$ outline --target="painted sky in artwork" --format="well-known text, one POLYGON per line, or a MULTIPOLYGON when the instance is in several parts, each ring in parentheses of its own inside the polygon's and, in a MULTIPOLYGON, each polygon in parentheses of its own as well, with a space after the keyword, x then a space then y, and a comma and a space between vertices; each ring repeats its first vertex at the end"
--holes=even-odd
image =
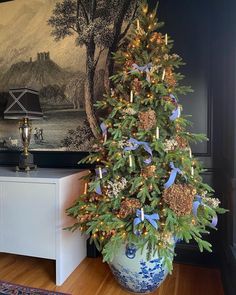
POLYGON ((28 61, 31 57, 34 61, 37 56, 37 52, 45 52, 50 51, 50 55, 54 62, 56 63, 64 69, 71 71, 84 71, 85 67, 84 49, 79 47, 75 46, 75 36, 68 37, 61 41, 55 43, 52 36, 50 34, 51 28, 47 25, 47 21, 50 17, 55 4, 59 0, 14 0, 16 1, 3 3, 0 6, 0 72, 4 72, 14 63, 21 61, 28 61))

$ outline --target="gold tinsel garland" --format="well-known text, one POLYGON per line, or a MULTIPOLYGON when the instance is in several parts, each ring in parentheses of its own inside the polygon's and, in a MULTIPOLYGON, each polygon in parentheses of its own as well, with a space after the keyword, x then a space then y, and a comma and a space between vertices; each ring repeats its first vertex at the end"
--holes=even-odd
POLYGON ((185 184, 173 184, 170 188, 166 189, 163 194, 162 197, 165 203, 168 204, 171 209, 175 212, 177 216, 182 216, 190 214, 192 210, 193 202, 196 191, 191 185, 185 184))
POLYGON ((156 118, 156 114, 154 110, 150 109, 148 109, 148 110, 144 112, 140 112, 138 115, 139 121, 139 127, 140 129, 149 130, 155 127, 156 127, 157 122, 156 118))

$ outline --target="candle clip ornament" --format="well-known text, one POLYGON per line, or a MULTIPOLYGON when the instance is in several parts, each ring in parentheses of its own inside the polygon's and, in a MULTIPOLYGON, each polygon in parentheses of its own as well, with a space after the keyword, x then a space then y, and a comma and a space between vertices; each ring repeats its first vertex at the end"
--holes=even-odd
POLYGON ((140 22, 138 18, 137 20, 137 29, 139 32, 140 28, 140 22))
POLYGON ((189 150, 189 157, 192 158, 192 151, 190 147, 189 150))
POLYGON ((164 68, 162 76, 162 82, 165 78, 166 70, 164 68))
POLYGON ((98 169, 99 174, 99 178, 102 179, 103 178, 102 173, 102 168, 100 166, 98 169))
POLYGON ((159 127, 157 125, 156 130, 156 139, 159 139, 160 135, 159 127))
POLYGON ((129 167, 133 168, 132 167, 133 165, 132 156, 132 155, 129 155, 129 167))
POLYGON ((85 181, 84 188, 84 194, 87 194, 88 183, 86 182, 85 181))
POLYGON ((130 103, 133 103, 133 98, 134 94, 132 89, 130 92, 130 103))
POLYGON ((191 176, 194 176, 194 167, 191 167, 191 176))
POLYGON ((143 223, 144 219, 144 210, 145 209, 141 208, 141 220, 143 223))
POLYGON ((168 45, 168 36, 169 35, 165 34, 165 45, 168 45))

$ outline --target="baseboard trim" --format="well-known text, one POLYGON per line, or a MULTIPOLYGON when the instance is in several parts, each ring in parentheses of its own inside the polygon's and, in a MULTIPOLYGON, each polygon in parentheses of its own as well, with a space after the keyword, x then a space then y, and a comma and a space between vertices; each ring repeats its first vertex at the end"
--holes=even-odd
POLYGON ((229 247, 222 247, 221 256, 221 264, 220 264, 222 280, 224 288, 225 294, 226 295, 235 295, 236 285, 236 279, 235 281, 236 275, 236 260, 235 251, 234 247, 233 247, 227 246, 229 247))
POLYGON ((219 261, 218 256, 216 252, 212 252, 212 253, 206 251, 202 252, 201 253, 197 245, 191 244, 181 243, 176 245, 176 255, 174 261, 174 262, 188 264, 201 266, 210 267, 219 267, 219 261))

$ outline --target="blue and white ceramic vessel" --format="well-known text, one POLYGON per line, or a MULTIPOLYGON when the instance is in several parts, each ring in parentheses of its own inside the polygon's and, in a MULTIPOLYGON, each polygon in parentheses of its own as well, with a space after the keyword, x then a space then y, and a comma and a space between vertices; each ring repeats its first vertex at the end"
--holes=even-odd
POLYGON ((109 265, 112 272, 116 279, 122 287, 124 287, 127 291, 136 293, 145 294, 149 293, 155 290, 165 279, 168 273, 167 268, 163 266, 162 260, 157 254, 147 261, 145 247, 143 251, 140 249, 136 249, 135 245, 131 244, 132 245, 123 245, 120 249, 116 254, 113 260, 109 265))

